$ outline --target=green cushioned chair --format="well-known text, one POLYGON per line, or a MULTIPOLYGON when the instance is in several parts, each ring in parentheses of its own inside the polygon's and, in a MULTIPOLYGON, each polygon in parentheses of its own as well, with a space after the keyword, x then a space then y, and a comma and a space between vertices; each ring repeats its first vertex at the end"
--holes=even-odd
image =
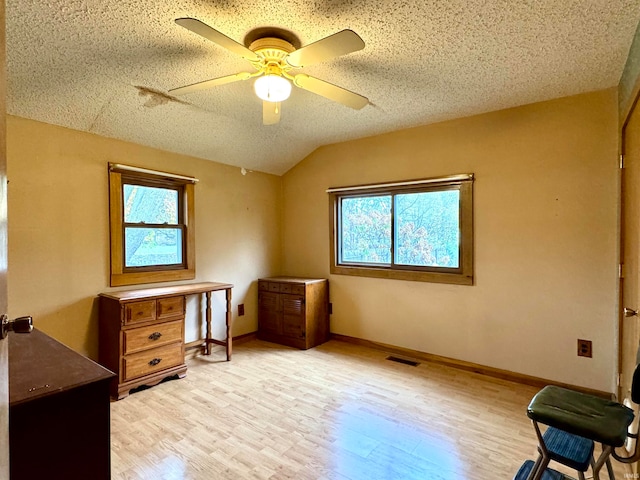
POLYGON ((536 472, 534 479, 540 478, 539 469, 543 471, 552 460, 576 469, 580 480, 585 479, 584 474, 591 462, 595 479, 599 479, 599 470, 606 464, 609 478, 613 480, 614 476, 610 461, 610 456, 614 448, 624 445, 627 437, 627 430, 634 417, 633 411, 617 402, 555 386, 546 386, 532 398, 526 413, 532 421, 538 438, 540 455, 533 468, 536 472), (602 452, 597 461, 592 460, 594 442, 602 443, 602 452), (541 433, 540 424, 548 426, 545 433, 541 433))
POLYGON ((526 414, 534 421, 555 427, 573 434, 588 438, 603 444, 618 447, 624 445, 627 435, 627 428, 633 420, 634 415, 631 409, 616 402, 591 395, 555 386, 546 386, 537 394, 533 397, 526 414))

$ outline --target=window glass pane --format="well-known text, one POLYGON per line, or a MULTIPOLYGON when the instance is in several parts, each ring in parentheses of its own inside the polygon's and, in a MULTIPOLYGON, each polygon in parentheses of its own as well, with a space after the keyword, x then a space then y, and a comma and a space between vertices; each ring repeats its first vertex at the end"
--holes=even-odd
POLYGON ((151 224, 162 224, 166 223, 174 225, 178 223, 178 191, 171 189, 153 187, 131 184, 123 184, 124 204, 124 223, 136 223, 143 222, 151 224))
POLYGON ((343 198, 341 202, 341 262, 391 264, 391 196, 375 196, 343 198))
POLYGON ((125 230, 125 267, 132 267, 182 264, 182 230, 179 228, 150 228, 128 227, 125 230))
POLYGON ((396 195, 394 212, 396 225, 395 236, 395 251, 394 262, 400 265, 459 268, 460 224, 460 191, 456 190, 450 190, 396 195))

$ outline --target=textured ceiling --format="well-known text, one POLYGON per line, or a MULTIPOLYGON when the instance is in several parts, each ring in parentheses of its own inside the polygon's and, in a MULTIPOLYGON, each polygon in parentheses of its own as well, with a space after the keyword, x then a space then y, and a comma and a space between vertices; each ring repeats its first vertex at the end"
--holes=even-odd
POLYGON ((7 110, 10 114, 269 173, 282 174, 319 146, 409 127, 610 87, 618 84, 640 15, 640 0, 395 0, 369 1, 341 0, 175 0, 6 0, 8 76, 7 110), (262 126, 262 103, 253 93, 251 79, 175 98, 164 96, 169 89, 242 71, 252 71, 247 61, 173 23, 179 17, 195 17, 241 43, 257 27, 278 27, 292 32, 303 46, 348 27, 358 33, 366 43, 364 50, 302 69, 306 73, 367 96, 371 104, 356 111, 296 87, 283 106, 279 125, 262 126))

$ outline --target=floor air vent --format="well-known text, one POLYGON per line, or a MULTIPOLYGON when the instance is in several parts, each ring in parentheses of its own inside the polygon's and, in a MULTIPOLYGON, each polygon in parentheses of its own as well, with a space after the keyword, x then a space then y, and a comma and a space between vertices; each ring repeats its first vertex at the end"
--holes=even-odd
POLYGON ((417 366, 421 363, 418 362, 406 359, 393 356, 390 356, 386 357, 386 361, 387 360, 412 366, 417 366))

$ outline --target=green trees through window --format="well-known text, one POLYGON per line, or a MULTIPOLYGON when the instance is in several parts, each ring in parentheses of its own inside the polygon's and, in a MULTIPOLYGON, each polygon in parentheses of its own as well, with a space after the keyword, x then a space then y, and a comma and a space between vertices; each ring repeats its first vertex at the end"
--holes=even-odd
POLYGON ((406 265, 459 268, 460 228, 460 196, 458 190, 445 190, 440 192, 414 193, 379 196, 349 197, 341 201, 341 261, 345 263, 357 263, 390 264, 392 249, 394 253, 394 264, 406 265))
POLYGON ((460 194, 458 190, 445 190, 421 193, 399 194, 394 196, 395 200, 394 216, 395 220, 395 263, 404 265, 459 268, 460 238, 460 194))
POLYGON ((370 196, 363 197, 344 198, 341 203, 341 240, 340 245, 341 261, 345 263, 362 263, 387 264, 391 262, 391 196, 370 196))
POLYGON ((179 221, 179 203, 180 193, 179 189, 154 187, 124 183, 123 190, 125 253, 125 267, 132 267, 182 264, 182 227, 179 221))
POLYGON ((459 176, 366 187, 350 187, 331 189, 333 237, 332 242, 332 273, 467 284, 473 283, 472 268, 472 189, 473 175, 459 176))
POLYGON ((119 164, 109 164, 110 262, 111 266, 110 285, 115 286, 171 281, 195 279, 195 219, 194 186, 198 179, 181 175, 119 164))

